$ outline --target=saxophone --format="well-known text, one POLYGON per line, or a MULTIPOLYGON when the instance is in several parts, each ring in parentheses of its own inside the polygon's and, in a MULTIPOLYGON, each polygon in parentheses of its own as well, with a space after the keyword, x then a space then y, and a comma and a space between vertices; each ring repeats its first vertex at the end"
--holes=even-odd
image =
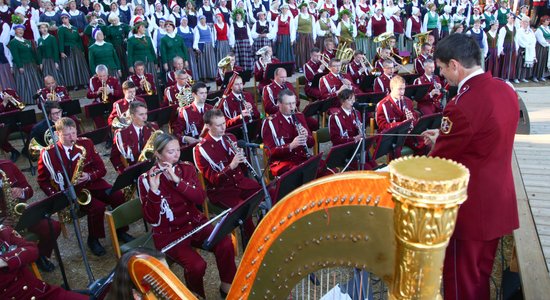
POLYGON ((10 217, 13 221, 15 226, 18 222, 20 217, 23 213, 27 206, 27 203, 19 203, 18 200, 12 197, 12 188, 6 173, 2 170, 0 170, 0 174, 2 181, 2 192, 4 196, 4 200, 6 204, 6 209, 7 217, 10 217))
MULTIPOLYGON (((83 146, 78 145, 74 142, 73 146, 80 150, 81 154, 77 162, 77 164, 72 176, 71 180, 71 184, 75 185, 82 174, 87 153, 87 152, 83 146)), ((77 202, 79 206, 88 205, 91 201, 91 192, 87 189, 82 189, 77 196, 77 202)), ((72 220, 69 207, 68 207, 58 213, 59 220, 64 223, 68 223, 72 220)))

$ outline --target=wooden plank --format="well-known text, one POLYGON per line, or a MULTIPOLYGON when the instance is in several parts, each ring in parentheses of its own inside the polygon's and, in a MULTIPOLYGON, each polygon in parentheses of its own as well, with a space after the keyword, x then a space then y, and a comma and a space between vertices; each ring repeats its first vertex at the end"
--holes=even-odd
POLYGON ((550 265, 545 259, 541 245, 537 235, 535 224, 531 212, 516 156, 514 154, 512 162, 516 194, 517 197, 520 227, 514 231, 514 237, 521 277, 523 295, 525 300, 540 299, 540 295, 550 295, 550 275, 548 272, 548 265, 550 265))

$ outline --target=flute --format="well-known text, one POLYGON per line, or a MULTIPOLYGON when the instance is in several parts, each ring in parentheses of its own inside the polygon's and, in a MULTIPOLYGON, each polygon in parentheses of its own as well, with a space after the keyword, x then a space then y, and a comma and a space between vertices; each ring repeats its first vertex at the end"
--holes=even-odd
MULTIPOLYGON (((169 168, 159 168, 159 169, 155 171, 148 175, 150 177, 154 177, 161 173, 162 173, 168 169, 169 168)), ((169 166, 172 167, 174 166, 169 166)))

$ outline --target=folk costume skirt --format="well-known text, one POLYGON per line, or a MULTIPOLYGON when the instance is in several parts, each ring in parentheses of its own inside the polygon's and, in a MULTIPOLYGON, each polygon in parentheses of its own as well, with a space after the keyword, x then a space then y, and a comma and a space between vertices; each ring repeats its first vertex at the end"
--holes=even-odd
POLYGON ((236 57, 236 65, 237 65, 248 71, 252 71, 254 66, 254 56, 252 52, 252 47, 249 40, 245 39, 246 40, 236 40, 235 43, 234 49, 236 57))
POLYGON ((54 60, 50 58, 47 58, 42 60, 42 73, 44 77, 49 76, 53 76, 59 86, 65 86, 65 83, 63 79, 62 74, 60 70, 56 69, 54 60))
POLYGON ((527 67, 525 65, 525 48, 520 47, 518 50, 518 53, 516 61, 516 78, 520 80, 525 79, 532 77, 533 71, 533 66, 527 67))
POLYGON ((198 78, 203 79, 214 79, 216 76, 217 63, 214 50, 212 43, 199 43, 199 48, 202 53, 197 55, 198 71, 198 78))
MULTIPOLYGON (((155 62, 150 61, 146 61, 148 62, 145 62, 145 73, 149 73, 153 75, 153 79, 155 83, 156 86, 159 86, 158 76, 157 71, 157 69, 155 65, 155 62)), ((119 77, 117 76, 116 76, 117 78, 119 77)))
POLYGON ((534 67, 534 74, 533 72, 534 77, 539 78, 537 79, 544 78, 547 73, 547 66, 549 55, 549 48, 547 47, 542 47, 538 42, 536 45, 536 52, 537 62, 534 67))
POLYGON ((14 74, 16 86, 16 90, 22 102, 26 104, 36 104, 32 97, 41 87, 42 80, 42 76, 37 65, 33 63, 24 64, 23 68, 24 72, 20 73, 18 69, 15 69, 14 74))
POLYGON ((295 68, 300 69, 308 62, 311 50, 314 46, 313 37, 312 33, 297 33, 297 42, 295 43, 296 51, 295 50, 296 55, 295 60, 296 64, 295 68))
POLYGON ((265 37, 259 37, 254 40, 253 47, 254 57, 256 57, 256 52, 260 49, 266 46, 272 46, 272 42, 269 38, 265 37))
POLYGON ((290 35, 277 35, 277 40, 274 46, 275 46, 275 56, 282 62, 294 62, 294 53, 293 48, 291 44, 290 37, 290 35))
POLYGON ((191 76, 195 81, 199 80, 199 75, 197 57, 195 50, 191 47, 190 46, 187 50, 188 55, 189 59, 188 64, 188 70, 190 70, 192 76, 191 76))
POLYGON ((231 49, 229 43, 230 42, 226 40, 224 41, 216 41, 215 53, 216 55, 216 62, 218 62, 228 55, 227 54, 231 51, 231 49))
MULTIPOLYGON (((129 74, 129 70, 127 62, 127 51, 125 47, 126 46, 121 45, 115 47, 116 54, 119 60, 122 74, 122 78, 128 78, 129 74)), ((91 70, 92 73, 95 73, 95 70, 91 70)), ((119 78, 118 74, 116 77, 119 78)))
POLYGON ((516 72, 515 68, 516 64, 516 57, 515 44, 505 42, 503 48, 503 55, 499 57, 500 63, 500 78, 507 80, 512 80, 516 79, 516 72))
POLYGON ((367 53, 370 51, 367 37, 358 37, 355 39, 356 45, 356 49, 357 51, 361 51, 367 58, 371 56, 367 53))
POLYGON ((78 48, 72 47, 69 53, 66 58, 61 58, 61 71, 67 87, 87 86, 90 76, 90 74, 86 60, 82 51, 78 48))
POLYGON ((1 85, 3 89, 10 88, 16 90, 16 83, 13 75, 11 71, 11 68, 9 63, 4 63, 6 64, 0 64, 0 85, 1 85))

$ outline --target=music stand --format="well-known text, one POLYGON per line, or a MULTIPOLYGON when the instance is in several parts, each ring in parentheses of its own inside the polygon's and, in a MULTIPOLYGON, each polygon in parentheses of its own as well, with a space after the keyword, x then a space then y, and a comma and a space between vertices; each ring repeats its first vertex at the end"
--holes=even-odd
POLYGON ((69 117, 75 115, 81 114, 83 112, 82 111, 79 100, 77 99, 75 100, 68 100, 59 102, 59 104, 63 112, 63 116, 65 117, 69 117))
POLYGON ((367 76, 363 76, 363 77, 359 84, 359 88, 363 91, 372 91, 373 89, 374 83, 377 77, 378 76, 372 75, 365 75, 367 76))
POLYGON ((274 189, 274 193, 272 197, 274 205, 276 203, 297 188, 307 183, 316 178, 317 171, 320 163, 322 154, 317 154, 299 165, 294 167, 282 175, 276 182, 274 189))
POLYGON ((376 151, 375 159, 377 159, 388 154, 393 158, 399 157, 401 149, 405 142, 406 137, 405 136, 409 131, 412 120, 404 122, 397 126, 389 129, 381 133, 382 137, 379 142, 376 151))
POLYGON ((106 126, 95 130, 80 134, 78 137, 81 137, 88 138, 93 141, 94 145, 100 144, 101 143, 105 141, 110 133, 111 128, 110 126, 106 126))
MULTIPOLYGON (((0 114, 0 119, 4 124, 8 125, 11 131, 18 131, 20 134, 20 138, 24 145, 28 145, 28 137, 24 134, 22 129, 24 126, 37 124, 36 114, 33 108, 29 110, 21 111, 12 111, 0 114)), ((30 171, 31 175, 35 175, 36 171, 31 159, 30 155, 26 155, 29 163, 29 168, 26 169, 22 169, 22 171, 30 171)), ((4 141, 5 142, 9 137, 9 133, 4 141)))
POLYGON ((409 98, 414 101, 418 102, 423 101, 423 100, 432 84, 424 84, 422 85, 412 85, 406 86, 405 92, 405 96, 409 98))
MULTIPOLYGON (((335 146, 331 148, 325 160, 327 167, 333 169, 342 169, 353 159, 354 153, 359 143, 353 141, 335 146)), ((378 136, 373 136, 365 139, 365 149, 370 149, 373 144, 378 140, 378 136)), ((367 162, 372 160, 367 150, 368 159, 367 162)), ((359 152, 356 153, 359 154, 359 152)))
MULTIPOLYGON (((222 90, 226 88, 229 83, 230 80, 234 73, 234 71, 228 71, 224 73, 223 82, 220 88, 222 90)), ((242 70, 244 71, 238 72, 239 75, 242 79, 243 80, 243 84, 247 83, 251 78, 252 76, 252 71, 248 70, 249 71, 242 70)))
POLYGON ((413 85, 414 82, 419 76, 420 78, 419 74, 402 74, 401 77, 405 79, 406 85, 413 85))
POLYGON ((117 177, 112 187, 112 188, 106 190, 106 195, 111 195, 112 193, 122 189, 126 187, 136 183, 140 175, 148 171, 152 167, 154 163, 150 161, 144 161, 128 167, 120 174, 117 177))
POLYGON ((368 93, 360 94, 356 95, 356 103, 366 103, 370 105, 367 108, 367 112, 374 112, 376 109, 377 104, 384 98, 388 95, 384 92, 371 92, 373 93, 368 93))
POLYGON ((318 73, 314 75, 314 77, 311 82, 312 82, 311 87, 314 88, 319 88, 319 84, 322 77, 328 73, 318 73))
POLYGON ((160 128, 164 125, 169 123, 170 119, 171 121, 174 116, 175 118, 176 105, 172 105, 172 106, 163 107, 158 109, 148 111, 148 119, 146 119, 150 122, 156 122, 159 128, 160 128))
POLYGON ((183 161, 194 162, 194 147, 199 143, 195 143, 187 145, 181 147, 180 152, 180 161, 183 161))
MULTIPOLYGON (((244 224, 244 221, 251 216, 264 198, 263 192, 261 189, 247 199, 231 209, 231 211, 217 224, 207 240, 204 243, 202 248, 206 250, 210 250, 222 239, 232 232, 235 228, 244 224)), ((245 242, 243 238, 243 250, 245 247, 245 242)))
POLYGON ((210 93, 207 96, 206 103, 211 105, 214 106, 215 106, 217 102, 221 99, 223 95, 224 89, 221 89, 221 90, 210 93))
POLYGON ((158 95, 145 95, 143 98, 145 102, 147 105, 148 110, 154 110, 160 108, 160 103, 158 95))
MULTIPOLYGON (((262 120, 258 119, 250 123, 247 123, 248 135, 248 140, 252 142, 253 141, 255 141, 258 137, 260 132, 261 124, 262 120)), ((226 132, 233 134, 237 139, 238 140, 245 140, 244 135, 242 128, 242 123, 237 124, 226 129, 226 132)))
POLYGON ((420 134, 426 130, 429 129, 434 129, 439 128, 441 123, 442 117, 442 113, 435 113, 437 114, 432 114, 423 116, 420 118, 411 132, 411 134, 420 134))
POLYGON ((295 67, 295 63, 293 62, 283 62, 281 63, 272 63, 267 65, 265 70, 266 78, 270 80, 274 79, 274 74, 276 69, 280 68, 284 68, 285 69, 287 73, 287 77, 291 77, 294 73, 295 67))

